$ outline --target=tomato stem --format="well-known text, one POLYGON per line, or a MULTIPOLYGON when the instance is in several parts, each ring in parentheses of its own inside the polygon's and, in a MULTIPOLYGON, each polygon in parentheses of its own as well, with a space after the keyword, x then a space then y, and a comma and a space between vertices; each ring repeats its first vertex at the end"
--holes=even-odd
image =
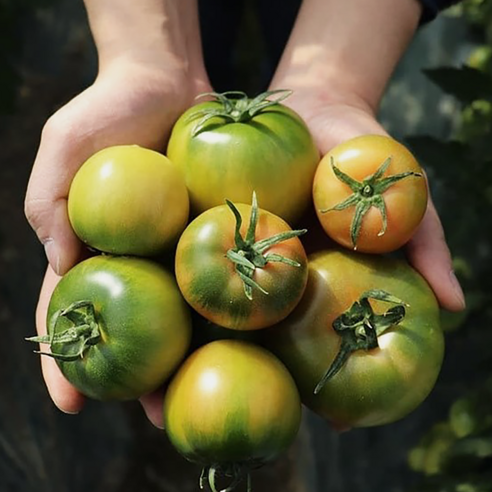
POLYGON ((333 378, 342 368, 352 353, 358 350, 364 350, 368 351, 379 347, 378 338, 384 332, 400 323, 406 315, 405 302, 385 291, 374 289, 363 293, 358 300, 348 309, 334 320, 332 325, 334 330, 341 338, 340 348, 334 360, 317 385, 314 390, 314 394, 318 394, 329 380, 333 378), (371 299, 396 304, 382 314, 376 314, 369 301, 371 299))
POLYGON ((384 177, 383 176, 391 162, 392 157, 390 156, 380 166, 375 173, 365 178, 360 182, 351 177, 339 169, 335 164, 333 157, 331 157, 331 166, 336 177, 350 188, 353 193, 343 201, 330 208, 320 210, 321 213, 326 213, 332 211, 340 211, 355 206, 354 216, 351 225, 350 235, 354 250, 357 250, 357 242, 364 217, 372 207, 377 208, 381 214, 382 226, 378 236, 385 235, 387 228, 387 214, 386 205, 382 194, 395 183, 410 176, 419 177, 424 177, 420 172, 408 171, 384 177))
POLYGON ((228 464, 225 468, 222 465, 218 464, 211 465, 202 469, 199 481, 199 486, 201 490, 205 489, 207 484, 212 492, 233 492, 242 481, 246 478, 247 488, 247 492, 251 492, 251 479, 249 465, 237 463, 228 464), (229 477, 232 479, 227 487, 219 490, 217 487, 217 475, 229 477))
POLYGON ((51 352, 35 351, 35 353, 52 357, 58 360, 66 362, 74 361, 84 357, 87 350, 101 341, 101 333, 93 304, 89 301, 84 300, 75 302, 66 308, 58 310, 50 319, 48 330, 48 335, 37 336, 26 338, 27 341, 50 345, 51 352), (61 318, 65 318, 73 325, 60 332, 56 332, 56 327, 61 318), (52 352, 54 346, 59 346, 64 351, 61 353, 52 352))
POLYGON ((272 106, 279 104, 285 99, 291 95, 292 91, 288 90, 278 89, 279 90, 266 91, 251 99, 243 91, 230 91, 221 93, 213 92, 208 92, 198 95, 197 99, 208 96, 212 96, 215 102, 219 103, 219 108, 210 107, 197 111, 190 115, 189 119, 199 118, 198 122, 192 132, 192 137, 196 136, 204 129, 207 122, 213 118, 219 117, 223 119, 223 124, 247 122, 266 109, 272 106), (278 96, 273 99, 272 96, 278 96))
POLYGON ((259 210, 255 191, 253 192, 251 213, 249 226, 245 238, 243 238, 240 231, 242 224, 242 218, 240 213, 236 206, 230 201, 226 200, 227 204, 233 213, 236 219, 235 232, 235 247, 228 250, 226 254, 227 258, 235 264, 236 271, 243 282, 245 296, 251 301, 253 297, 253 289, 257 289, 264 294, 268 295, 268 292, 257 283, 253 278, 256 268, 263 268, 270 262, 281 262, 293 267, 301 267, 300 263, 296 261, 279 254, 273 253, 268 254, 266 250, 279 243, 306 233, 308 229, 285 231, 255 242, 255 234, 257 226, 259 214, 259 210))

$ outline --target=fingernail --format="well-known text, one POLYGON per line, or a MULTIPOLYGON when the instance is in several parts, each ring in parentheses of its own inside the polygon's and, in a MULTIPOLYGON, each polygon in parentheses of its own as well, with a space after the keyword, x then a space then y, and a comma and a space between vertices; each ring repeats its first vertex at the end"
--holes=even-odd
POLYGON ((43 243, 45 251, 46 256, 51 266, 57 275, 59 273, 59 265, 60 261, 56 246, 54 240, 51 238, 47 238, 43 243))
POLYGON ((464 294, 460 284, 456 276, 454 271, 450 271, 450 279, 454 289, 456 297, 459 302, 461 306, 461 309, 465 309, 466 305, 464 294))
POLYGON ((80 411, 68 411, 61 408, 55 403, 55 405, 58 409, 59 410, 63 413, 67 415, 78 415, 80 411))
POLYGON ((72 411, 74 412, 62 410, 60 409, 64 414, 69 415, 77 415, 80 413, 77 411, 72 411))

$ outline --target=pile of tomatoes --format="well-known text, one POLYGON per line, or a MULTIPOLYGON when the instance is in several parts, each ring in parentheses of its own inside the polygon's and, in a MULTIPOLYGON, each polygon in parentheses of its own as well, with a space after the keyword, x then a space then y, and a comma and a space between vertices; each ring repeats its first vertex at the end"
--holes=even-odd
POLYGON ((251 99, 239 92, 212 94, 212 100, 194 105, 175 124, 165 155, 133 145, 106 148, 92 156, 79 170, 69 191, 68 212, 73 229, 94 254, 71 269, 58 284, 49 304, 47 344, 66 378, 85 395, 99 399, 134 399, 161 388, 165 393, 162 421, 170 441, 183 456, 203 466, 199 484, 216 492, 224 479, 229 492, 244 479, 250 489, 250 470, 277 456, 291 444, 299 428, 302 403, 341 429, 385 424, 404 417, 424 400, 436 381, 444 354, 437 301, 423 278, 404 261, 385 255, 403 246, 411 238, 427 207, 427 185, 418 163, 404 146, 388 137, 367 135, 342 143, 321 159, 308 129, 299 116, 281 102, 290 91, 272 91, 251 99), (301 229, 303 221, 316 222, 323 237, 301 229))

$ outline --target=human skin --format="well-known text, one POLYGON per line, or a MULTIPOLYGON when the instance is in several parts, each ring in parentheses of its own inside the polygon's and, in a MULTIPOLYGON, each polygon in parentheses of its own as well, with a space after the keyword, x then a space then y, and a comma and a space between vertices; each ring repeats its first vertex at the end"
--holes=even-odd
MULTIPOLYGON (((323 156, 336 145, 353 137, 366 134, 387 134, 376 118, 379 105, 390 76, 412 39, 418 26, 422 8, 418 0, 350 0, 304 0, 290 38, 271 84, 271 88, 288 88, 294 91, 292 97, 284 101, 304 118, 323 156)), ((427 211, 421 224, 406 248, 406 253, 410 263, 424 276, 434 291, 442 308, 452 311, 461 311, 465 306, 463 292, 454 274, 449 250, 445 240, 444 232, 433 202, 429 200, 427 211)))
MULTIPOLYGON (((156 150, 164 150, 173 123, 181 113, 191 105, 197 95, 211 89, 202 61, 200 36, 196 0, 144 0, 137 2, 130 0, 85 0, 90 27, 97 47, 99 62, 97 78, 93 84, 50 117, 42 131, 41 141, 27 189, 25 204, 26 216, 45 248, 49 264, 40 294, 36 317, 38 334, 46 334, 46 316, 48 301, 61 275, 81 259, 83 248, 70 226, 67 214, 67 196, 72 179, 78 169, 87 158, 102 148, 120 144, 136 144, 156 150)), ((67 413, 76 413, 82 409, 84 398, 65 380, 52 357, 41 357, 43 375, 50 395, 57 407, 67 413)))
MULTIPOLYGON (((195 95, 210 89, 201 58, 201 50, 195 0, 146 0, 135 7, 133 0, 85 0, 89 19, 99 53, 100 69, 95 83, 52 117, 45 126, 26 197, 26 214, 45 247, 50 262, 42 288, 36 316, 39 334, 46 333, 45 317, 49 298, 60 276, 80 259, 81 247, 69 225, 66 213, 66 199, 71 179, 84 160, 96 151, 106 146, 130 142, 157 149, 162 148, 175 118, 191 104, 195 95)), ((377 110, 389 78, 415 33, 422 12, 418 0, 305 0, 270 88, 292 89, 295 93, 285 101, 305 119, 323 155, 340 142, 358 135, 386 133, 376 119, 377 110)), ((451 258, 437 213, 431 201, 422 224, 406 250, 410 262, 427 279, 443 308, 458 311, 464 308, 463 294, 452 270, 451 258)), ((83 407, 83 397, 64 379, 53 359, 42 357, 43 374, 53 402, 64 412, 77 413, 83 407)), ((162 426, 162 393, 156 392, 141 399, 145 412, 154 425, 162 426)))

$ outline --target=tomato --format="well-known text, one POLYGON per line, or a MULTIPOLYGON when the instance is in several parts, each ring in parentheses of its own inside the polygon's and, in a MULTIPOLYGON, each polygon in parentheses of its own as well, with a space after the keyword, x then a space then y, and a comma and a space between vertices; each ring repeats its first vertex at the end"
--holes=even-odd
POLYGON ((257 467, 274 458, 292 443, 297 434, 301 416, 301 407, 299 395, 292 377, 280 361, 265 349, 243 341, 231 340, 219 340, 206 345, 194 352, 182 365, 168 387, 164 402, 164 426, 171 442, 184 457, 203 466, 212 489, 216 491, 214 483, 215 476, 221 474, 230 476, 233 482, 249 474, 249 469, 257 467))
MULTIPOLYGON (((167 155, 183 174, 189 191, 192 209, 196 215, 212 207, 223 204, 226 198, 239 203, 249 203, 252 192, 256 191, 263 208, 293 223, 310 202, 312 182, 319 159, 319 153, 305 124, 295 112, 279 102, 267 101, 274 93, 265 93, 252 100, 243 93, 216 94, 215 100, 195 105, 183 114, 175 124, 168 144, 167 155)), ((280 100, 290 93, 286 91, 280 91, 280 100)))
POLYGON ((143 256, 153 256, 176 244, 179 235, 187 224, 189 212, 189 201, 186 186, 181 175, 165 156, 154 151, 134 145, 122 145, 107 148, 95 154, 85 162, 74 177, 69 193, 68 202, 68 211, 71 224, 79 238, 93 248, 107 253, 143 256))
POLYGON ((175 260, 175 274, 180 289, 185 299, 199 314, 222 327, 241 330, 260 329, 278 322, 290 313, 300 299, 307 281, 307 258, 298 236, 305 230, 292 231, 284 220, 258 207, 254 197, 252 206, 244 204, 233 205, 230 201, 227 205, 218 206, 202 213, 187 226, 178 243, 175 260), (243 219, 252 216, 248 226, 243 219))
POLYGON ((418 163, 410 152, 401 144, 389 137, 377 135, 365 135, 347 141, 337 146, 322 158, 315 175, 313 187, 313 199, 318 217, 326 233, 334 240, 345 247, 367 253, 381 253, 393 251, 404 245, 412 236, 423 217, 426 210, 428 194, 426 180, 418 163))
POLYGON ((340 428, 382 425, 400 419, 416 408, 427 396, 435 384, 443 359, 444 343, 439 321, 439 308, 433 293, 425 281, 415 270, 402 260, 335 250, 324 250, 309 256, 309 279, 303 298, 290 316, 280 323, 265 332, 265 343, 287 366, 297 383, 303 401, 308 407, 340 428), (338 334, 344 330, 349 337, 356 336, 357 343, 369 341, 366 323, 379 327, 374 348, 356 350, 339 359, 340 349, 347 346, 347 339, 338 334), (325 383, 320 385, 329 368, 338 370, 325 383), (376 300, 376 291, 387 293, 388 301, 376 300), (369 303, 374 315, 368 316, 366 311, 360 309, 369 303), (359 321, 354 331, 349 329, 353 319, 359 321), (360 310, 354 317, 354 306, 360 310))
POLYGON ((172 275, 151 261, 137 258, 101 256, 95 256, 80 263, 71 269, 57 285, 50 300, 47 317, 48 337, 35 337, 34 341, 50 342, 51 354, 56 360, 63 374, 77 389, 87 396, 102 400, 123 400, 134 399, 154 390, 167 379, 185 355, 191 339, 191 319, 188 308, 181 296, 172 275))

